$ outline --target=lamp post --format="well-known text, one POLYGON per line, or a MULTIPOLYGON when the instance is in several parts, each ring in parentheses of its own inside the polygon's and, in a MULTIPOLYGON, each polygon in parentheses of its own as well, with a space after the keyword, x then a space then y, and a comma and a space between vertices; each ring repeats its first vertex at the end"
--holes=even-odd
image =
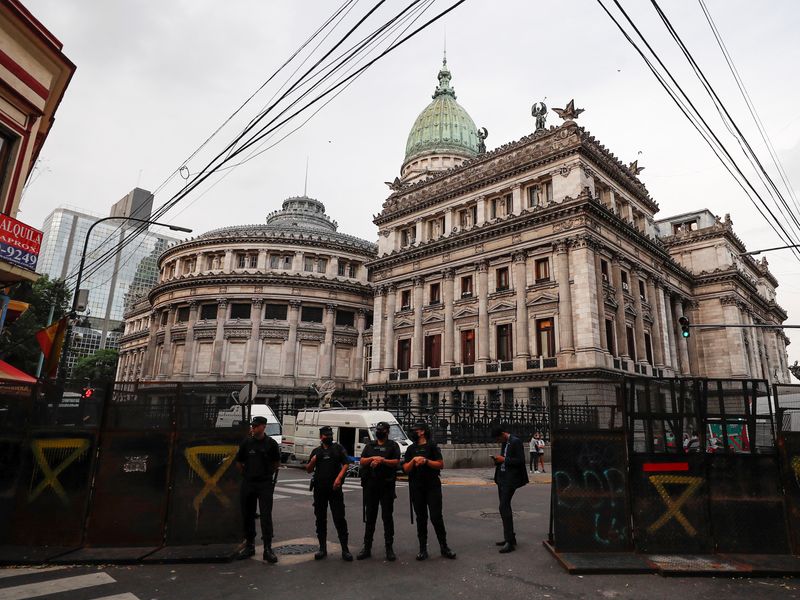
MULTIPOLYGON (((94 227, 103 222, 111 220, 117 220, 132 221, 143 224, 163 226, 168 228, 173 231, 177 231, 191 233, 192 229, 150 220, 136 218, 132 217, 114 216, 99 219, 90 225, 86 234, 83 247, 78 271, 76 279, 70 316, 71 320, 75 318, 78 306, 79 295, 90 237, 94 227)), ((66 380, 66 358, 69 352, 71 341, 71 335, 72 325, 70 324, 66 334, 60 360, 59 371, 60 379, 66 380)))
POLYGON ((762 249, 740 253, 739 256, 753 256, 758 255, 764 252, 786 249, 796 248, 800 248, 800 244, 792 244, 788 245, 762 249))

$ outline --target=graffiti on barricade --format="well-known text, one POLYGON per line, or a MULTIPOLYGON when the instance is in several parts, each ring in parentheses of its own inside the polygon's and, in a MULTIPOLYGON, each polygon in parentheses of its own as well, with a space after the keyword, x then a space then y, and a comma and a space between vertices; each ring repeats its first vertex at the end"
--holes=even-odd
POLYGON ((595 541, 604 546, 627 539, 627 524, 619 518, 624 515, 625 475, 621 470, 612 467, 601 470, 587 469, 582 472, 578 480, 574 481, 571 475, 563 470, 553 473, 557 505, 563 508, 578 512, 589 511, 593 513, 594 532, 593 536, 595 541))
POLYGON ((85 438, 57 438, 53 439, 34 439, 31 443, 32 452, 35 460, 28 497, 28 503, 32 502, 44 492, 47 488, 51 488, 64 505, 69 505, 69 498, 59 479, 60 474, 72 464, 86 459, 91 442, 85 438), (40 472, 42 478, 34 488, 34 481, 40 472), (50 460, 61 461, 52 466, 50 460))
POLYGON ((205 445, 185 448, 184 454, 192 472, 192 476, 197 475, 205 485, 193 500, 193 505, 199 517, 200 508, 208 495, 213 494, 225 508, 230 506, 230 500, 219 486, 219 482, 231 465, 238 449, 237 445, 205 445), (210 462, 218 465, 213 474, 209 473, 200 458, 205 458, 210 462))
POLYGON ((703 483, 703 478, 694 476, 668 475, 653 475, 648 477, 649 482, 654 486, 663 501, 666 508, 665 512, 647 528, 648 533, 654 533, 668 522, 673 519, 679 523, 690 537, 697 536, 697 531, 682 512, 682 507, 692 498, 703 483), (675 500, 666 489, 666 485, 681 485, 685 486, 682 492, 675 500))

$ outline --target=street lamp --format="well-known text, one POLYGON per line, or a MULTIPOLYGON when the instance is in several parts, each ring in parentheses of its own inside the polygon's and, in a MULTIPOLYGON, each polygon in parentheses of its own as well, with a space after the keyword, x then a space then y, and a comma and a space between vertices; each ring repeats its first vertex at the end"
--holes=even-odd
POLYGON ((788 245, 762 249, 746 252, 740 253, 739 256, 753 256, 761 254, 763 252, 785 249, 800 248, 800 244, 792 244, 788 245))
MULTIPOLYGON (((79 267, 76 280, 70 317, 74 318, 77 312, 79 297, 80 287, 82 280, 89 240, 94 227, 103 222, 111 220, 117 220, 132 221, 143 224, 164 226, 173 231, 177 231, 191 233, 192 229, 150 220, 120 216, 109 216, 98 220, 91 224, 87 231, 84 243, 79 267)), ((66 363, 66 359, 71 343, 71 324, 70 329, 67 331, 60 359, 60 364, 59 371, 63 379, 66 379, 65 367, 66 363)), ((118 248, 115 253, 119 251, 118 248)))

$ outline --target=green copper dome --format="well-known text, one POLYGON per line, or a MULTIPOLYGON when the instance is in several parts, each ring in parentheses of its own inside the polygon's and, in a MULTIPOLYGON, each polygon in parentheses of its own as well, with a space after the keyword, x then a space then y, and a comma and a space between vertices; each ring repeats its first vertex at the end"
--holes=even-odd
POLYGON ((449 154, 471 158, 477 156, 479 143, 476 126, 467 112, 458 104, 454 90, 450 85, 451 75, 445 59, 438 75, 439 84, 433 95, 433 100, 418 116, 409 134, 406 147, 405 162, 424 154, 434 154, 438 153, 449 154))

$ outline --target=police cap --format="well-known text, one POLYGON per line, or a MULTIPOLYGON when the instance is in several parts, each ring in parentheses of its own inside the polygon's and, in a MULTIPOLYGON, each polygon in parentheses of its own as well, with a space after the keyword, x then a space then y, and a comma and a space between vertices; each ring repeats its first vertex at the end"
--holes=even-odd
POLYGON ((255 427, 256 426, 265 425, 267 424, 267 420, 265 417, 261 416, 254 416, 251 421, 251 425, 255 427))
POLYGON ((415 422, 411 428, 412 432, 414 430, 422 430, 426 432, 426 434, 429 430, 429 426, 425 421, 419 420, 415 422))
POLYGON ((331 427, 329 426, 324 426, 319 429, 320 436, 321 435, 327 436, 331 436, 333 435, 333 431, 331 427))
POLYGON ((380 430, 382 429, 389 430, 390 428, 390 424, 384 421, 381 421, 376 424, 376 430, 380 430))

